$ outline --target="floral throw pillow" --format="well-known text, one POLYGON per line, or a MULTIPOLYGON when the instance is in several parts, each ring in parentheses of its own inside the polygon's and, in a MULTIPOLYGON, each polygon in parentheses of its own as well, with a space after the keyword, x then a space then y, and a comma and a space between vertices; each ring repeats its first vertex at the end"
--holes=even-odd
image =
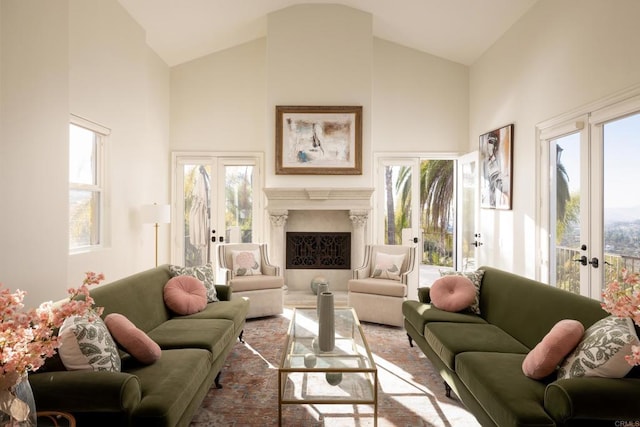
POLYGON ((100 317, 72 316, 65 320, 59 331, 60 346, 58 350, 62 362, 67 370, 85 370, 118 372, 122 369, 117 347, 104 322, 100 317))
POLYGON ((241 250, 237 251, 235 249, 232 253, 232 259, 233 271, 235 276, 242 276, 261 275, 261 267, 260 263, 261 259, 259 250, 241 250))
POLYGON ((484 270, 465 271, 441 270, 439 274, 443 277, 449 275, 456 275, 466 277, 474 284, 476 291, 476 297, 473 303, 469 307, 470 311, 476 314, 481 314, 480 309, 479 303, 480 295, 480 290, 484 273, 484 270))
POLYGON ((374 278, 387 279, 399 281, 401 280, 401 269, 405 256, 404 254, 395 255, 382 252, 376 254, 374 267, 372 271, 371 277, 374 278))
POLYGON ((595 323, 586 330, 582 340, 575 349, 563 362, 558 372, 558 379, 581 377, 596 377, 621 378, 628 374, 632 367, 625 359, 625 356, 630 354, 632 345, 639 346, 640 342, 634 328, 633 321, 629 318, 621 318, 613 316, 609 316, 595 323))
POLYGON ((202 281, 206 289, 207 299, 208 303, 219 301, 215 286, 215 277, 212 265, 207 263, 206 265, 189 267, 183 267, 175 265, 170 265, 169 267, 172 277, 181 276, 183 275, 195 277, 201 281, 202 281))

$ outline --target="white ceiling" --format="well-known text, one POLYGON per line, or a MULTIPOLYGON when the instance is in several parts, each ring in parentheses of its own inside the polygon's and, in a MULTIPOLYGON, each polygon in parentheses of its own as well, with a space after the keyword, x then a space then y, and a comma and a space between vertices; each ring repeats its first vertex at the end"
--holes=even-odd
POLYGON ((524 14, 538 0, 314 0, 310 2, 296 0, 117 0, 146 31, 148 45, 171 67, 266 35, 266 15, 283 8, 301 3, 339 4, 362 10, 371 14, 373 18, 373 31, 375 36, 469 66, 524 14))

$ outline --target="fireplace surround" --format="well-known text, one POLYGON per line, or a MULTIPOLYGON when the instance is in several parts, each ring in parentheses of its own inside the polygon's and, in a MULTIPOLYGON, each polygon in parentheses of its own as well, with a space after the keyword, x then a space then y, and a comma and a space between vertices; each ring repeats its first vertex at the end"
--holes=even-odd
POLYGON ((270 248, 270 256, 273 262, 282 267, 286 285, 289 290, 310 290, 310 283, 313 278, 319 275, 326 277, 330 283, 330 289, 347 291, 347 282, 351 277, 351 270, 362 264, 364 255, 364 246, 370 242, 370 219, 372 208, 372 200, 373 188, 264 188, 267 201, 266 209, 270 219, 270 235, 268 241, 270 248), (350 269, 286 269, 286 232, 350 232, 351 246, 350 269))

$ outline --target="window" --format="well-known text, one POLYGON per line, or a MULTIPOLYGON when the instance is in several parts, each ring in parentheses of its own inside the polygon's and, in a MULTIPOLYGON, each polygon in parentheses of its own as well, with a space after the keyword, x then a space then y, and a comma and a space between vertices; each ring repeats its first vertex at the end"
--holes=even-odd
POLYGON ((103 244, 104 195, 103 178, 104 142, 109 130, 93 123, 73 116, 69 128, 69 251, 74 252, 92 249, 103 244))

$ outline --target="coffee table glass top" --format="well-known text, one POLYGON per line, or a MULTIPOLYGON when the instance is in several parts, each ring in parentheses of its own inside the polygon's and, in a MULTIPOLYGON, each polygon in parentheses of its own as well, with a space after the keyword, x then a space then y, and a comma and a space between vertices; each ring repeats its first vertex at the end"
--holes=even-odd
POLYGON ((319 350, 317 342, 318 332, 318 320, 316 308, 295 308, 286 340, 286 346, 279 369, 280 403, 363 403, 376 404, 377 396, 377 369, 356 314, 352 308, 335 308, 335 347, 333 351, 323 352, 319 350))

